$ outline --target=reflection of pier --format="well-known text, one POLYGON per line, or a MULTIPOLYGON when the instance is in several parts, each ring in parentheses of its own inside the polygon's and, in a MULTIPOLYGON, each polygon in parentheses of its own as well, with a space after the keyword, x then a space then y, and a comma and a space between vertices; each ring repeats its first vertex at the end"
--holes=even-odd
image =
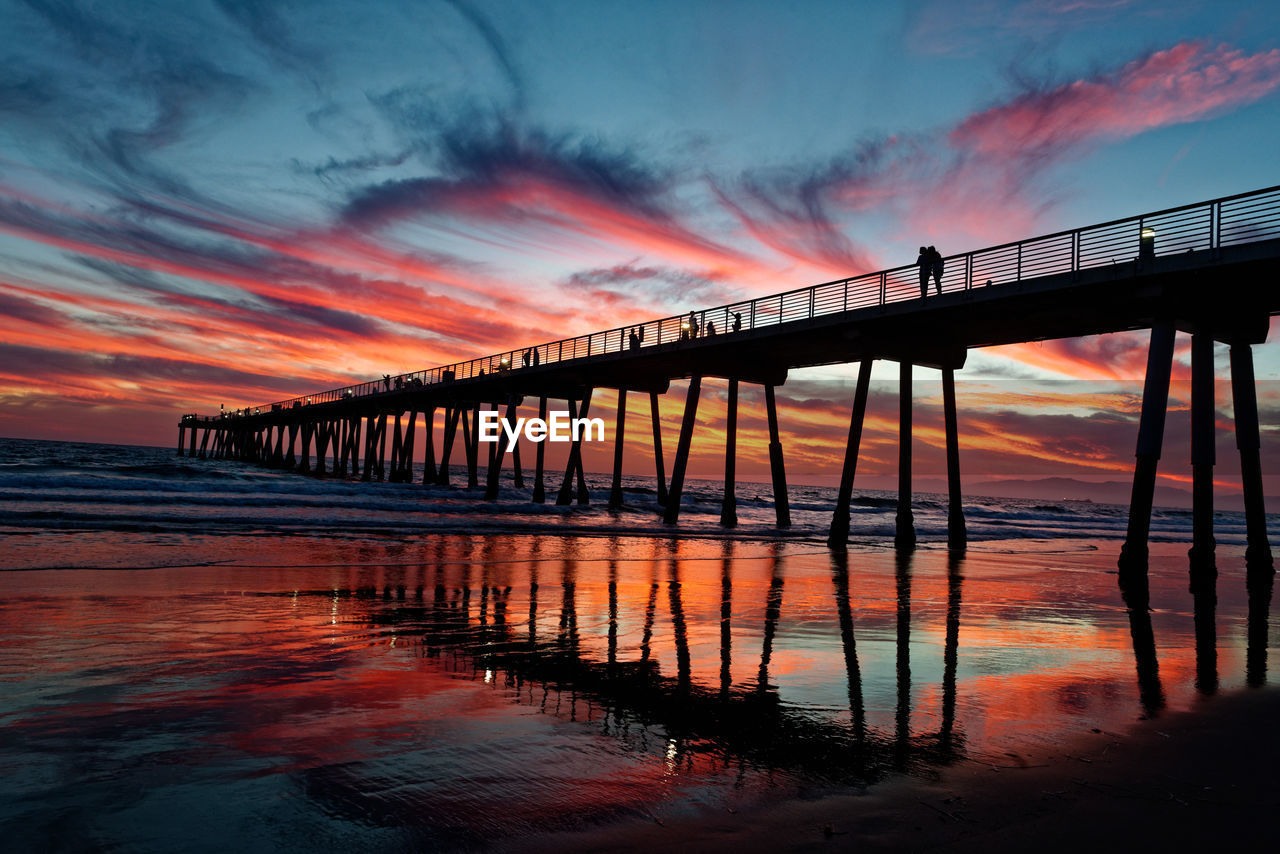
MULTIPOLYGON (((469 488, 480 484, 479 418, 482 409, 496 409, 513 421, 525 400, 535 400, 544 419, 550 400, 565 400, 571 418, 587 415, 595 388, 618 391, 611 506, 618 507, 628 392, 648 394, 658 498, 668 522, 677 522, 703 378, 720 377, 728 382, 728 420, 722 524, 736 525, 735 467, 738 390, 742 381, 763 385, 777 524, 789 525, 785 470, 774 392, 794 368, 858 362, 860 367, 830 542, 843 548, 849 534, 849 511, 872 362, 887 359, 901 365, 900 476, 896 544, 908 548, 916 542, 911 495, 911 381, 916 365, 942 371, 950 500, 948 542, 959 551, 966 543, 960 491, 954 371, 963 367, 969 348, 1150 328, 1151 334, 1127 539, 1120 566, 1126 575, 1144 574, 1157 463, 1160 456, 1175 334, 1179 329, 1192 335, 1193 557, 1200 573, 1212 571, 1213 365, 1214 342, 1230 345, 1236 431, 1243 474, 1250 568, 1269 574, 1272 562, 1266 535, 1251 345, 1265 341, 1270 315, 1280 310, 1280 292, 1268 286, 1280 257, 1280 188, 1271 188, 979 250, 948 258, 935 296, 920 296, 915 266, 896 268, 682 315, 523 348, 454 364, 212 416, 184 415, 179 424, 179 452, 235 458, 312 473, 409 480, 420 413, 425 419, 424 482, 448 485, 454 444, 461 439, 469 488), (666 475, 657 402, 673 379, 690 379, 670 479, 666 475), (436 411, 442 412, 440 455, 436 455, 436 411)), ((580 442, 572 443, 556 503, 588 502, 580 442)), ((485 498, 498 499, 506 443, 489 444, 485 498)), ((546 500, 544 442, 536 443, 532 493, 534 502, 546 500)), ((513 487, 524 488, 520 444, 512 451, 513 487)))
POLYGON ((592 707, 603 730, 622 736, 640 727, 658 726, 667 737, 667 751, 713 753, 765 768, 791 770, 822 779, 870 782, 892 769, 947 764, 964 749, 955 725, 956 671, 961 580, 959 558, 951 561, 940 730, 911 734, 909 643, 910 557, 901 559, 897 572, 899 688, 892 732, 878 732, 867 725, 845 553, 833 555, 832 584, 847 677, 850 719, 846 722, 784 706, 769 678, 772 649, 785 603, 785 559, 776 557, 765 596, 757 678, 736 684, 731 682, 733 559, 726 551, 722 566, 718 681, 704 685, 695 680, 679 563, 673 560, 650 585, 637 657, 626 660, 618 654, 617 561, 611 562, 608 577, 609 609, 603 660, 589 655, 579 627, 575 560, 563 560, 557 581, 558 595, 545 597, 545 578, 531 580, 528 613, 518 620, 510 606, 511 588, 497 588, 482 579, 478 594, 468 586, 449 588, 438 568, 434 585, 407 589, 318 590, 298 595, 363 599, 382 602, 361 618, 375 625, 393 627, 398 637, 415 638, 425 655, 512 686, 518 702, 535 702, 534 685, 570 698, 568 708, 592 707), (656 622, 664 605, 671 622, 675 673, 661 673, 653 647, 656 622), (540 609, 550 606, 555 619, 539 624, 540 609))

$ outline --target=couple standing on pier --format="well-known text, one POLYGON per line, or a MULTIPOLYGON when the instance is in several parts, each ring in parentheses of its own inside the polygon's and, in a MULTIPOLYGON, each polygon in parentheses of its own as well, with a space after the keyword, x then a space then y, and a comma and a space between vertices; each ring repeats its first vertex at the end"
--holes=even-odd
POLYGON ((916 263, 919 268, 919 281, 922 299, 926 298, 928 282, 931 273, 939 296, 941 292, 941 286, 940 282, 944 268, 943 258, 933 245, 927 247, 921 246, 916 263))

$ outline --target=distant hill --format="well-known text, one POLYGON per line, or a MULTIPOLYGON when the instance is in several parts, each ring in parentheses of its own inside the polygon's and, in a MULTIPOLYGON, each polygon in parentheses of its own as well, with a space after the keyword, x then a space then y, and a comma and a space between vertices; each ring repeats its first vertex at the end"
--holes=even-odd
MULTIPOLYGON (((1128 505, 1131 496, 1132 484, 1127 481, 1090 482, 1064 477, 1049 477, 1037 479, 990 480, 964 484, 968 494, 1043 500, 1048 499, 1090 500, 1095 502, 1128 505)), ((1191 507, 1192 497, 1190 489, 1157 484, 1154 502, 1156 506, 1186 509, 1191 507)), ((1215 507, 1219 509, 1243 510, 1243 499, 1239 493, 1215 492, 1215 507)), ((1270 510, 1280 509, 1279 499, 1268 497, 1265 502, 1270 510)))

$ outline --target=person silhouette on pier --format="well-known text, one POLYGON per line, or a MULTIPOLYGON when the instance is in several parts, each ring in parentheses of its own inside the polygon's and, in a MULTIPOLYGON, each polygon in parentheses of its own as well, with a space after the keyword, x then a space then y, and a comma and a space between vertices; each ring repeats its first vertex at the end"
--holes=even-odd
POLYGON ((540 358, 538 349, 534 348, 532 351, 532 363, 536 368, 540 363, 540 358))
POLYGON ((742 318, 740 312, 733 312, 732 331, 737 332, 741 330, 742 326, 742 318))
POLYGON ((708 337, 716 335, 716 331, 715 326, 713 321, 709 321, 706 328, 706 334, 708 337))
POLYGON ((390 391, 391 389, 391 379, 389 374, 384 374, 383 381, 385 385, 385 390, 390 391))
POLYGON ((525 350, 522 355, 522 363, 524 367, 529 367, 531 363, 531 354, 530 350, 525 350))
POLYGON ((928 251, 931 257, 931 270, 938 295, 942 294, 940 281, 944 270, 944 260, 940 253, 933 245, 928 247, 928 251))
POLYGON ((689 315, 689 327, 690 331, 689 336, 692 339, 696 339, 698 335, 699 327, 695 312, 691 311, 689 315))
POLYGON ((629 348, 634 351, 640 349, 640 342, 639 337, 636 332, 633 330, 629 332, 628 342, 629 340, 629 348))
POLYGON ((919 269, 919 282, 921 298, 924 299, 927 295, 927 287, 933 264, 932 256, 928 248, 924 246, 920 246, 916 263, 919 269))

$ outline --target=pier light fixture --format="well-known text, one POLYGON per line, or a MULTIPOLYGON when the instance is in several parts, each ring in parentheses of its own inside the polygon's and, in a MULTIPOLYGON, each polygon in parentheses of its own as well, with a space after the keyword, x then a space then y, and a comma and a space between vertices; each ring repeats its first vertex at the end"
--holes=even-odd
POLYGON ((1141 232, 1141 237, 1144 239, 1154 239, 1156 233, 1154 229, 1148 226, 1143 228, 1141 232))
POLYGON ((1148 226, 1142 226, 1140 230, 1139 261, 1153 260, 1155 256, 1155 244, 1156 230, 1148 226))
POLYGON ((511 356, 503 356, 500 361, 500 370, 504 371, 509 369, 511 365, 511 356))

